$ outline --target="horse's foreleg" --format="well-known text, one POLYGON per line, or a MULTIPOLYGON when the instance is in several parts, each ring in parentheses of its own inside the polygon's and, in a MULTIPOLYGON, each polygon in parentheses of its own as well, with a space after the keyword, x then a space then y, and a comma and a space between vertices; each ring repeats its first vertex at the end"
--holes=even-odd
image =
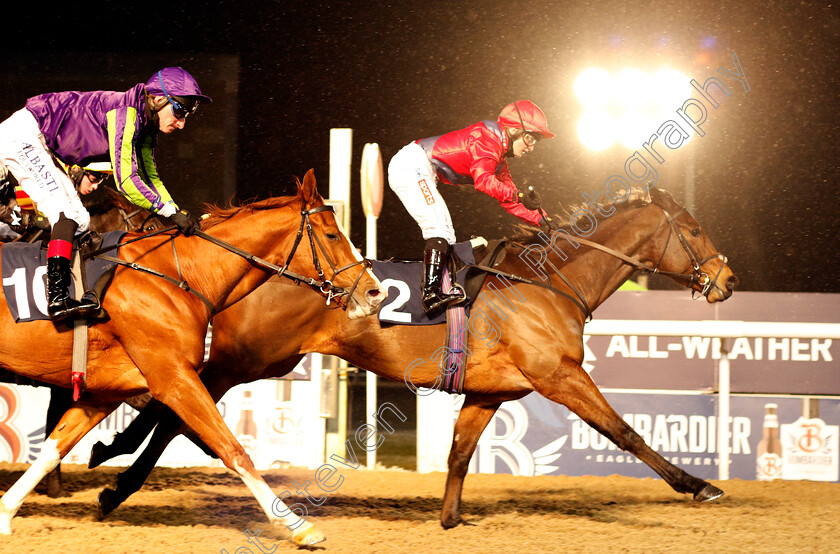
POLYGON ((324 540, 324 535, 312 524, 292 511, 273 492, 257 472, 250 458, 225 424, 212 398, 194 371, 187 370, 163 376, 166 372, 149 373, 147 379, 153 396, 170 407, 219 457, 227 467, 237 473, 252 492, 272 524, 276 526, 281 524, 292 530, 292 541, 299 545, 310 545, 324 540))
POLYGON ((620 417, 608 403, 589 376, 576 362, 566 357, 558 369, 547 376, 534 382, 536 390, 546 397, 567 407, 592 427, 614 443, 620 448, 633 454, 657 473, 677 492, 692 494, 697 501, 709 501, 723 495, 722 491, 705 481, 690 475, 669 462, 647 445, 638 433, 620 417))
POLYGON ((452 528, 463 522, 460 515, 460 504, 463 485, 470 461, 482 433, 499 407, 500 403, 489 405, 480 405, 468 395, 460 411, 454 428, 453 441, 448 460, 448 472, 441 516, 441 525, 445 528, 452 528))
MULTIPOLYGON (((153 399, 143 409, 139 417, 154 414, 148 417, 152 425, 157 424, 147 446, 132 465, 118 475, 115 489, 105 488, 99 495, 97 500, 100 519, 104 518, 115 509, 130 496, 141 488, 169 443, 182 432, 211 457, 217 455, 187 427, 171 409, 159 401, 153 399)), ((230 388, 238 383, 239 379, 226 378, 226 374, 205 371, 200 377, 212 399, 217 403, 230 388)), ((124 432, 129 431, 137 420, 136 419, 124 432)), ((146 439, 144 434, 139 440, 146 439)))
POLYGON ((94 400, 79 400, 63 416, 56 427, 43 444, 41 453, 38 458, 0 499, 0 534, 11 534, 11 521, 26 497, 44 477, 59 464, 62 459, 82 437, 117 407, 120 402, 98 403, 94 400))

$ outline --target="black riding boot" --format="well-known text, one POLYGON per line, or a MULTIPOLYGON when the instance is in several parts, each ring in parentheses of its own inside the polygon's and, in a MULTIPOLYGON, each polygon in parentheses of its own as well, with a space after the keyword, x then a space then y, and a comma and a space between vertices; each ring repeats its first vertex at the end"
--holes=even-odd
POLYGON ((71 298, 69 290, 71 276, 69 259, 61 256, 54 256, 47 259, 47 277, 48 311, 49 316, 52 321, 58 321, 68 318, 84 318, 93 314, 100 306, 90 298, 84 296, 81 301, 71 298))
POLYGON ((449 245, 444 239, 434 238, 426 241, 424 257, 424 265, 422 299, 422 305, 427 315, 432 316, 449 306, 465 300, 463 293, 459 292, 444 293, 442 289, 443 281, 443 271, 447 260, 449 245))

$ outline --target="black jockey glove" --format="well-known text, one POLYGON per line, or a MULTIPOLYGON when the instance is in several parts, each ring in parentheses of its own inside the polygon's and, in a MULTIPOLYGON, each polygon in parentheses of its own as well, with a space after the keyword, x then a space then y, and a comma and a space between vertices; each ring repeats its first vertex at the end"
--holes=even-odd
POLYGON ((193 234, 197 231, 201 230, 199 219, 193 216, 185 210, 179 210, 169 218, 186 237, 193 234))
POLYGON ((540 208, 541 203, 541 199, 539 194, 531 187, 525 192, 518 192, 518 198, 519 202, 529 210, 536 210, 540 208))

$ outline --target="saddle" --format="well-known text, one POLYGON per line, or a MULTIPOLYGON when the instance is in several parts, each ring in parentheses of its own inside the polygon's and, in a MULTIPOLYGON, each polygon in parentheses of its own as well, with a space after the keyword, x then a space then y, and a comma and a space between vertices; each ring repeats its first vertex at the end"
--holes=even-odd
POLYGON ((504 258, 505 241, 495 240, 489 243, 480 237, 467 242, 457 243, 450 250, 449 264, 444 275, 444 291, 448 292, 455 285, 450 276, 456 274, 456 280, 467 294, 467 303, 449 307, 445 312, 430 318, 424 311, 420 299, 423 266, 421 261, 372 261, 372 270, 385 289, 396 289, 397 294, 390 293, 378 314, 380 325, 447 325, 445 352, 440 358, 439 364, 441 375, 439 390, 453 394, 460 394, 463 390, 466 360, 470 353, 467 345, 469 312, 477 297, 488 275, 488 270, 504 258), (477 255, 484 262, 478 268, 476 260, 477 255))
MULTIPOLYGON (((421 299, 423 263, 419 261, 396 260, 391 259, 383 261, 372 260, 372 271, 386 289, 392 289, 380 310, 378 315, 381 325, 434 325, 446 323, 446 313, 441 313, 429 318, 422 307, 421 299)), ((467 294, 467 302, 463 304, 468 314, 487 276, 486 272, 476 267, 476 253, 488 250, 488 241, 479 237, 466 242, 456 243, 450 250, 448 271, 449 275, 456 275, 455 281, 460 284, 467 294)), ((503 245, 500 241, 493 241, 493 257, 497 256, 503 245)))

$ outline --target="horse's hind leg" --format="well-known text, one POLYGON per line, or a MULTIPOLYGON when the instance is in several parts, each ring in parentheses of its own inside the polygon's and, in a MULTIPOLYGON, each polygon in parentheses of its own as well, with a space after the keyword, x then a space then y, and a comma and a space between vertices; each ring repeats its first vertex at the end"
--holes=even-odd
POLYGON ((163 371, 147 373, 146 377, 153 396, 168 406, 215 452, 228 468, 237 473, 252 492, 273 525, 281 524, 292 530, 292 541, 299 545, 310 545, 324 540, 324 536, 312 523, 294 513, 273 492, 256 470, 251 460, 224 422, 212 398, 194 370, 187 369, 175 373, 163 371))
POLYGON ((0 499, 0 534, 11 534, 11 521, 26 497, 44 477, 48 473, 58 465, 62 459, 82 437, 117 407, 120 402, 102 403, 94 403, 96 400, 79 400, 62 417, 55 429, 44 443, 39 457, 0 499))
POLYGON ((105 487, 97 497, 98 512, 101 520, 108 515, 130 496, 141 488, 155 466, 161 455, 172 439, 176 436, 183 426, 180 419, 167 409, 169 418, 165 418, 157 425, 147 447, 143 450, 138 458, 125 470, 118 474, 116 490, 105 487), (172 432, 168 432, 173 425, 169 424, 173 419, 177 428, 172 432))
POLYGON ((644 462, 663 478, 675 491, 682 493, 691 493, 698 502, 712 500, 723 495, 723 491, 703 480, 690 475, 669 462, 647 445, 641 437, 616 413, 603 396, 589 376, 578 363, 565 357, 559 368, 548 375, 532 381, 537 391, 547 398, 566 406, 583 420, 622 449, 631 453, 644 462))
POLYGON ((441 525, 445 528, 452 528, 463 522, 460 515, 460 504, 463 485, 470 461, 482 433, 499 407, 500 403, 486 405, 480 404, 468 395, 460 411, 454 428, 453 441, 448 460, 448 473, 441 517, 441 525))
POLYGON ((106 461, 121 454, 129 454, 135 452, 142 444, 158 423, 162 414, 169 411, 167 407, 158 401, 152 399, 138 414, 125 430, 116 434, 111 444, 107 445, 99 441, 92 446, 88 467, 91 469, 97 467, 106 461))
MULTIPOLYGON (((47 412, 45 428, 45 436, 49 436, 55 428, 61 418, 67 411, 73 403, 72 398, 72 393, 67 389, 50 384, 50 398, 47 412)), ((59 463, 53 470, 48 473, 45 479, 48 497, 53 498, 65 497, 70 495, 63 489, 61 470, 61 466, 59 463)))

